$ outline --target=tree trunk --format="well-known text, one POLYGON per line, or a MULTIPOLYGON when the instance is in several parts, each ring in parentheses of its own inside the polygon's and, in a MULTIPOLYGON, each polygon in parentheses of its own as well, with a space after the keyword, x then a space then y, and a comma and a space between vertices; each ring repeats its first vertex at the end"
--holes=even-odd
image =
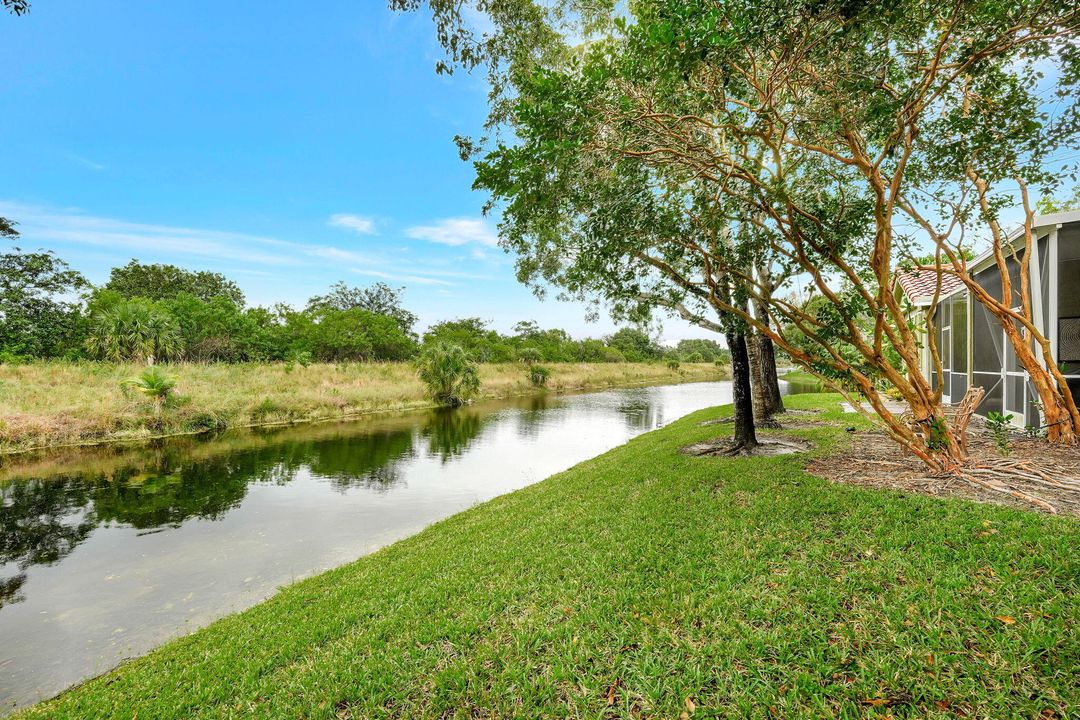
POLYGON ((726 332, 726 341, 731 353, 732 361, 734 417, 735 423, 732 451, 750 452, 758 446, 755 430, 751 385, 751 375, 746 336, 743 332, 730 332, 726 332))
MULTIPOLYGON (((748 351, 751 359, 752 379, 754 385, 755 419, 760 425, 775 424, 773 415, 785 413, 776 370, 775 351, 773 341, 759 329, 750 336, 748 351)), ((756 296, 751 302, 753 313, 762 326, 770 327, 771 319, 765 296, 756 296)), ((774 287, 769 266, 759 263, 756 268, 756 273, 764 291, 771 297, 774 287)))
POLYGON ((777 374, 774 345, 771 339, 762 333, 756 332, 747 337, 747 349, 750 366, 754 417, 757 424, 762 426, 776 424, 774 415, 784 413, 785 409, 780 391, 777 374))

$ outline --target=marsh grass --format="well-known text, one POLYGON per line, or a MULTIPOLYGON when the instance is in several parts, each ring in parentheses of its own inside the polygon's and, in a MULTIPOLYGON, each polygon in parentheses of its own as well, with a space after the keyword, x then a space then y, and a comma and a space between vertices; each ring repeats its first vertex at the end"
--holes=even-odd
MULTIPOLYGON (((804 472, 805 455, 743 458, 685 457, 678 448, 730 431, 730 426, 701 424, 719 413, 704 410, 525 489, 497 498, 351 564, 285 588, 273 599, 176 641, 17 717, 67 718, 691 718, 1076 718, 1080 656, 1076 521, 1003 507, 829 483, 804 472)), ((866 423, 841 414, 836 394, 789 397, 791 407, 825 409, 789 433, 815 444, 810 456, 824 456, 848 442, 844 427, 866 423)))
MULTIPOLYGON (((143 371, 145 366, 128 364, 47 362, 22 365, 0 365, 0 452, 13 452, 35 447, 136 439, 233 427, 336 419, 374 412, 431 407, 433 402, 410 363, 288 364, 173 364, 165 366, 169 375, 176 378, 176 397, 157 418, 153 401, 119 391, 120 384, 143 371)), ((709 364, 685 365, 675 372, 661 364, 608 363, 590 364, 551 364, 552 373, 546 389, 557 392, 640 384, 653 384, 719 379, 723 372, 709 364)), ((536 392, 518 363, 480 365, 481 388, 477 399, 499 398, 536 392)))

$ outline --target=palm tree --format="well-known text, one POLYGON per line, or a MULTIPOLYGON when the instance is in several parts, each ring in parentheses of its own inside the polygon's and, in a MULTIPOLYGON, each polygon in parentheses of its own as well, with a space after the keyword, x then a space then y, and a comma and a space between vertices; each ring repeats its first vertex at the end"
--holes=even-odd
POLYGON ((171 317, 148 301, 134 299, 118 303, 97 313, 92 319, 90 333, 86 343, 89 350, 108 360, 115 362, 142 361, 152 366, 157 359, 168 359, 179 355, 182 348, 181 338, 171 317))
POLYGON ((155 415, 160 416, 162 407, 176 386, 176 379, 167 375, 158 367, 150 367, 142 372, 138 377, 124 381, 123 385, 132 387, 136 390, 152 400, 154 404, 155 415))
POLYGON ((445 343, 439 343, 423 350, 418 360, 418 376, 426 385, 433 399, 439 404, 454 407, 460 406, 479 391, 480 383, 477 366, 461 346, 445 343))

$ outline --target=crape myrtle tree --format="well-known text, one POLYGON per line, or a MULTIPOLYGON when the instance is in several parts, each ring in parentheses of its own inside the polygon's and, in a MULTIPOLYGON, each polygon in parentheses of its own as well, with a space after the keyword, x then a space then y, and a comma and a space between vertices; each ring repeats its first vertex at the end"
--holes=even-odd
MULTIPOLYGON (((1071 2, 1020 2, 1009 4, 960 1, 945 5, 916 2, 798 2, 769 6, 747 0, 721 3, 681 0, 632 3, 633 23, 616 18, 600 39, 557 51, 550 41, 540 52, 527 45, 520 27, 505 19, 516 8, 515 20, 569 16, 522 2, 485 3, 503 36, 465 47, 509 51, 495 70, 493 124, 508 124, 516 136, 494 151, 502 154, 531 144, 534 159, 573 153, 592 154, 594 169, 609 167, 619 158, 634 160, 649 174, 652 187, 668 189, 698 181, 742 206, 732 217, 740 230, 731 236, 750 242, 803 275, 826 302, 814 315, 767 292, 758 274, 731 263, 704 244, 691 247, 773 311, 781 326, 769 328, 743 306, 715 294, 708 301, 719 311, 734 314, 772 340, 794 360, 865 399, 894 438, 936 470, 954 470, 964 462, 963 448, 943 414, 940 392, 919 368, 919 337, 904 305, 893 293, 894 268, 916 242, 897 218, 906 215, 947 255, 939 236, 916 217, 920 187, 952 186, 963 177, 976 189, 976 215, 964 214, 952 222, 978 217, 996 234, 991 182, 1033 165, 1011 164, 1009 153, 986 150, 992 139, 1030 149, 1034 123, 1014 119, 1032 106, 1005 108, 990 100, 980 112, 1000 115, 1003 131, 995 135, 987 118, 972 119, 974 99, 957 86, 978 87, 1010 75, 1026 56, 1059 63, 1059 83, 1071 86, 1077 74, 1076 10, 1071 2), (879 390, 883 383, 896 388, 916 417, 912 426, 890 413, 879 390), (796 348, 777 331, 792 326, 812 342, 796 348), (979 157, 985 164, 956 173, 956 157, 979 157), (855 362, 836 350, 840 343, 855 350, 855 362)), ((438 29, 451 56, 474 62, 453 30, 455 17, 433 4, 438 29)), ((1038 332, 1013 313, 1014 333, 1039 341, 1038 332)), ((964 278, 977 302, 987 301, 969 278, 964 278)), ((1028 371, 1056 374, 1052 361, 1028 371)), ((1055 383, 1066 405, 1067 390, 1055 383)))
MULTIPOLYGON (((932 240, 935 256, 931 262, 909 261, 913 268, 958 278, 970 293, 999 323, 1016 356, 1037 391, 1049 441, 1073 445, 1080 430, 1080 413, 1046 336, 1039 328, 1031 285, 1031 263, 1036 244, 1033 221, 1040 208, 1030 195, 1034 187, 1051 196, 1064 178, 1075 178, 1075 167, 1053 162, 1061 150, 1076 150, 1080 144, 1080 99, 1076 91, 1080 75, 1080 13, 1075 5, 1021 3, 1012 28, 976 27, 982 34, 962 39, 955 32, 974 32, 963 26, 941 37, 942 45, 965 47, 965 53, 947 52, 930 64, 941 77, 927 103, 928 115, 907 122, 909 134, 921 133, 923 139, 913 143, 908 173, 913 182, 894 194, 902 214, 932 240), (995 291, 979 283, 970 272, 970 257, 964 250, 974 234, 988 245, 1001 287, 995 291), (1022 227, 1013 241, 1001 216, 1019 205, 1022 209, 1022 227), (1047 73, 1054 79, 1052 86, 1044 87, 1047 73)), ((935 363, 939 362, 937 348, 932 347, 935 363)), ((1056 209, 1052 203, 1042 203, 1051 212, 1056 209)))
MULTIPOLYGON (((1057 178, 1044 172, 1049 152, 1076 138, 1077 10, 1073 3, 1033 2, 1012 3, 958 2, 943 6, 920 3, 794 3, 779 9, 738 2, 719 4, 674 0, 636 5, 639 23, 626 29, 612 59, 590 52, 582 63, 583 74, 610 67, 609 83, 616 88, 606 106, 598 143, 669 173, 673 169, 714 179, 724 192, 740 195, 762 211, 763 227, 779 233, 783 247, 836 307, 850 343, 863 355, 868 371, 839 362, 809 368, 850 379, 886 421, 894 435, 932 465, 950 467, 964 458, 940 409, 940 397, 918 370, 918 337, 908 325, 905 309, 892 293, 894 267, 911 254, 904 224, 921 230, 945 261, 928 269, 957 276, 1000 323, 1040 395, 1051 439, 1072 443, 1080 417, 1046 339, 1032 320, 1027 250, 1012 250, 998 216, 1003 206, 1017 200, 994 190, 1007 180, 1016 184, 1024 206, 1026 247, 1031 247, 1033 211, 1026 192, 1030 183, 1052 185, 1057 178), (868 201, 870 241, 864 251, 820 232, 829 224, 806 189, 825 188, 842 181, 850 188, 830 201, 868 201), (979 231, 989 238, 1004 290, 996 297, 973 279, 961 250, 970 234, 979 231), (917 423, 914 434, 884 411, 868 381, 881 373, 912 407, 917 423), (1054 64, 1061 103, 1054 117, 1040 113, 1034 63, 1054 64), (1021 269, 1018 292, 1012 292, 1006 258, 1014 253, 1021 269), (872 334, 858 328, 856 309, 874 319, 872 334), (854 293, 832 294, 830 272, 854 293), (887 360, 890 346, 902 363, 887 360)), ((822 332, 821 318, 802 318, 822 332)), ((931 327, 931 353, 941 369, 931 327)))

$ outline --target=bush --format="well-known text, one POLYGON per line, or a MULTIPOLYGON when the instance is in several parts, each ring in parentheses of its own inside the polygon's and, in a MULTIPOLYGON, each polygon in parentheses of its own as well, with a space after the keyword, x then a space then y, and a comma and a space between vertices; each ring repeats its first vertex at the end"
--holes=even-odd
POLYGON ((679 370, 680 366, 680 361, 672 359, 667 361, 666 365, 669 370, 679 370))
POLYGON ((995 411, 990 411, 987 416, 986 424, 989 431, 1000 456, 1004 457, 1008 457, 1010 453, 1009 436, 1011 422, 1014 416, 1011 413, 1006 415, 995 411))
POLYGON ((532 385, 536 387, 545 387, 551 374, 550 369, 537 365, 533 365, 529 367, 528 374, 529 379, 532 385))
POLYGON ((705 361, 705 359, 701 352, 694 351, 690 353, 685 357, 685 361, 689 363, 701 363, 705 361))
POLYGON ((425 348, 417 361, 417 374, 421 381, 425 383, 431 396, 438 404, 453 407, 461 405, 479 392, 480 384, 477 366, 461 346, 440 342, 425 348))

